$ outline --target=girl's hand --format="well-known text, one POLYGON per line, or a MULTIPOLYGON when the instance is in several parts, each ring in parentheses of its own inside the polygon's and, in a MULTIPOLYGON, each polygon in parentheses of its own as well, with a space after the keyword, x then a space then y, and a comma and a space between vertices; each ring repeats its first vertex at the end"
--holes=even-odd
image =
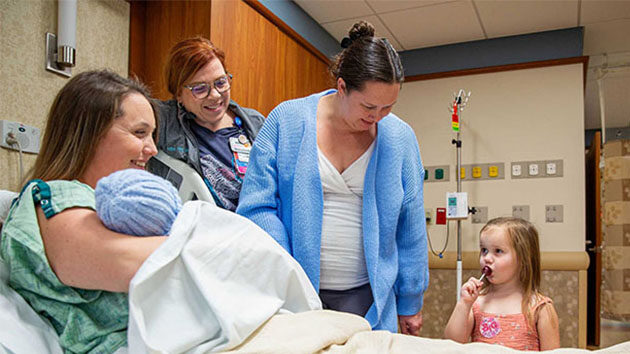
POLYGON ((483 282, 476 278, 471 277, 466 283, 462 285, 460 297, 460 300, 467 304, 467 305, 471 305, 478 298, 479 294, 479 289, 483 286, 483 282))

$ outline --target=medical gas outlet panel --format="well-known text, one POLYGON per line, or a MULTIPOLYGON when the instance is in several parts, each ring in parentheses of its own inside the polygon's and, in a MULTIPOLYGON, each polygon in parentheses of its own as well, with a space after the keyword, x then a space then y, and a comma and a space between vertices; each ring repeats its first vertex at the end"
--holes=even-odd
MULTIPOLYGON (((544 160, 511 162, 507 172, 511 179, 521 179, 542 178, 563 177, 563 160, 544 160)), ((492 163, 484 163, 462 164, 460 171, 461 181, 499 180, 506 179, 505 163, 501 162, 494 162, 492 163)), ((424 166, 425 171, 424 182, 446 182, 450 181, 450 171, 451 167, 448 165, 438 165, 434 166, 424 166)))

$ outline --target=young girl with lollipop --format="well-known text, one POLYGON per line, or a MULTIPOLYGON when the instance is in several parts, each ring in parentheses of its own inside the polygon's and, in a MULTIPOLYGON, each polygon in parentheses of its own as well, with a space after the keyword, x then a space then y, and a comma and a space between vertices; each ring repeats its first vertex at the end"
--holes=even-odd
POLYGON ((491 220, 480 231, 480 265, 484 273, 480 279, 472 277, 462 286, 460 299, 457 303, 445 329, 445 337, 462 343, 470 341, 497 344, 520 350, 547 350, 559 347, 558 317, 551 300, 540 293, 541 271, 538 232, 532 224, 519 218, 504 217, 491 220))

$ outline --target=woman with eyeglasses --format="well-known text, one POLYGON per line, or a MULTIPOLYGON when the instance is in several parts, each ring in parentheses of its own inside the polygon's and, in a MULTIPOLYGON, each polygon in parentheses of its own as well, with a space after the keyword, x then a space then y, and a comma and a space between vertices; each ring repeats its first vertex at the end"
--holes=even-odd
MULTIPOLYGON (((171 48, 166 67, 166 79, 168 90, 174 98, 162 103, 159 116, 160 124, 158 148, 167 154, 190 165, 201 175, 214 198, 217 205, 234 212, 238 202, 242 181, 246 171, 252 144, 264 121, 264 117, 255 110, 241 107, 229 98, 232 76, 224 69, 225 54, 204 37, 195 37, 180 41, 171 48)), ((148 170, 165 178, 167 171, 154 161, 150 161, 148 170)))

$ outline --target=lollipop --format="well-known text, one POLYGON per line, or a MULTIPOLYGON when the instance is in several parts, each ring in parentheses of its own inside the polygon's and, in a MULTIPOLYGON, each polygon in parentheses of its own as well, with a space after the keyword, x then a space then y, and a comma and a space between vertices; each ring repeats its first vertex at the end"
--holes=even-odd
POLYGON ((488 266, 484 266, 482 269, 482 273, 483 273, 479 280, 481 281, 483 280, 485 276, 490 276, 492 273, 492 269, 488 266))

